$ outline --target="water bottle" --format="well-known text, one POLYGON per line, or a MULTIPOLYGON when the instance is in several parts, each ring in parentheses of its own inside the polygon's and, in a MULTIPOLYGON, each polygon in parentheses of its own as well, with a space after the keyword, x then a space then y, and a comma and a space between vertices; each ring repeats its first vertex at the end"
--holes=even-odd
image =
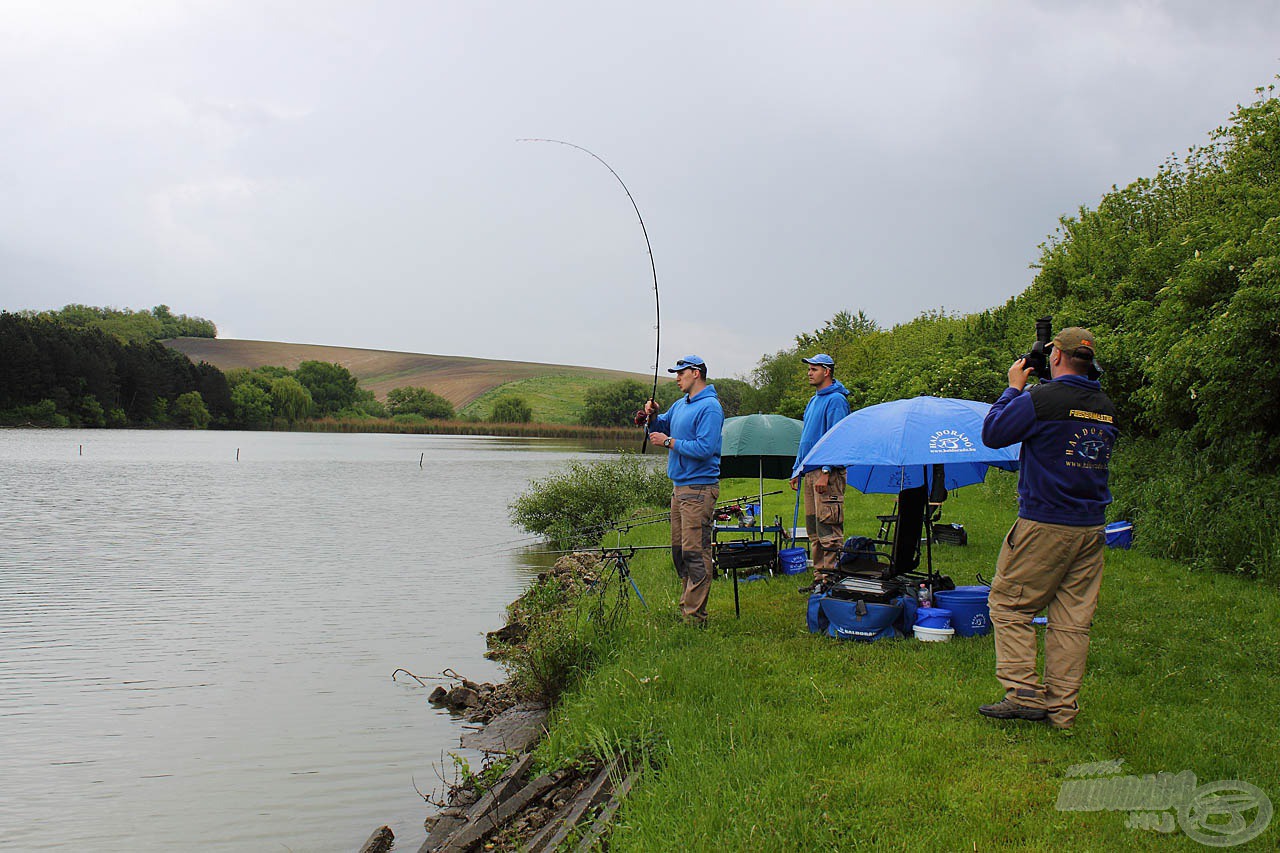
POLYGON ((917 592, 917 598, 919 607, 924 608, 932 607, 933 605, 931 592, 926 584, 921 583, 917 592))

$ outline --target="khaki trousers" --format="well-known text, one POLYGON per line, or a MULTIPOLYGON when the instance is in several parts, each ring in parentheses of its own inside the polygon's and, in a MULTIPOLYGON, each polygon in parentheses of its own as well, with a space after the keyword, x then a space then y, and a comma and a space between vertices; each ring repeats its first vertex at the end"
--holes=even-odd
POLYGON ((804 496, 805 522, 815 573, 835 568, 841 554, 844 542, 843 523, 843 501, 846 484, 846 474, 844 469, 833 469, 829 474, 825 493, 819 494, 814 486, 822 471, 811 471, 804 474, 801 486, 804 496))
POLYGON ((1092 620, 1097 604, 1104 566, 1105 534, 1103 525, 1082 527, 1043 523, 1019 518, 1008 532, 999 555, 988 601, 995 635, 996 674, 1011 701, 1027 706, 1046 709, 1054 726, 1070 727, 1078 711, 1077 699, 1084 675, 1092 620), (1047 606, 1048 623, 1045 640, 1043 684, 1037 674, 1037 640, 1032 618, 1047 606))
POLYGON ((677 486, 673 490, 670 507, 672 557, 678 576, 684 582, 679 605, 684 618, 703 621, 707 618, 706 605, 712 582, 712 531, 714 512, 719 493, 719 486, 714 484, 677 486))

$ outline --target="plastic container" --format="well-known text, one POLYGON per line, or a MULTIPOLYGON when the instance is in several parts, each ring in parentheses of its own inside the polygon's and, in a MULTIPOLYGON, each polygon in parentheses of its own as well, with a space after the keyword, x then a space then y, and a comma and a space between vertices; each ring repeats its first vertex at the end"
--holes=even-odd
POLYGON ((931 642, 948 642, 956 632, 951 628, 947 628, 943 629, 926 627, 918 623, 913 627, 913 632, 916 639, 920 641, 931 642))
POLYGON ((990 587, 983 585, 957 587, 953 590, 938 590, 934 595, 936 605, 952 612, 951 624, 957 634, 964 637, 985 635, 991 632, 991 625, 988 598, 990 587))
POLYGON ((931 592, 926 584, 922 583, 916 592, 917 601, 920 608, 928 608, 933 606, 933 597, 931 592))
POLYGON ((951 629, 952 612, 946 609, 935 607, 920 608, 916 611, 914 627, 924 627, 930 629, 951 629))
POLYGON ((1133 524, 1126 521, 1116 521, 1106 525, 1105 530, 1106 545, 1112 548, 1129 549, 1132 543, 1133 524))
POLYGON ((807 568, 808 562, 805 548, 785 548, 778 552, 779 565, 781 570, 784 574, 791 575, 803 573, 807 568))
POLYGON ((892 624, 903 615, 901 606, 872 603, 865 604, 866 612, 861 618, 857 614, 859 602, 828 597, 821 599, 820 606, 830 623, 828 635, 839 639, 869 642, 880 639, 901 636, 892 624))

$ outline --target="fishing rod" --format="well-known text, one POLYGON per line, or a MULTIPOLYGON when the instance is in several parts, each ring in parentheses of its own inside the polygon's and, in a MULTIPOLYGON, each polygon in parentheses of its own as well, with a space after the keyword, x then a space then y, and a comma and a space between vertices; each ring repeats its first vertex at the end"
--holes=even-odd
MULTIPOLYGON (((601 157, 583 146, 557 139, 543 138, 518 138, 517 142, 540 142, 560 144, 586 153, 605 166, 623 188, 635 211, 643 232, 650 261, 655 299, 655 347, 653 383, 650 400, 656 400, 660 360, 660 306, 657 273, 651 245, 645 224, 636 202, 629 189, 615 170, 601 157)), ((646 413, 641 451, 642 455, 646 452, 654 415, 646 413)))
MULTIPOLYGON (((669 510, 633 517, 621 522, 599 523, 572 529, 566 532, 564 536, 576 536, 594 533, 601 534, 614 531, 625 533, 634 528, 669 521, 669 510)), ((487 556, 494 556, 517 552, 537 545, 539 540, 545 540, 547 534, 533 534, 533 535, 482 546, 478 550, 487 556)), ((758 492, 733 499, 718 501, 715 505, 715 509, 723 509, 762 497, 758 492)), ((776 490, 764 493, 763 497, 782 494, 784 490, 776 490)), ((558 553, 539 549, 539 553, 558 553)))

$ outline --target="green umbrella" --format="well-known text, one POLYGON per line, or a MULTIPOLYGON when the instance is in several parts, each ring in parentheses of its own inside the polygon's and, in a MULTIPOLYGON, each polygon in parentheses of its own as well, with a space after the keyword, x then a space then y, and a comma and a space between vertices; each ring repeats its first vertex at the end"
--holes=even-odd
MULTIPOLYGON (((763 481, 766 477, 772 479, 789 479, 798 450, 802 426, 802 421, 773 414, 753 414, 725 419, 723 427, 720 473, 721 478, 758 476, 760 482, 761 508, 763 504, 763 481)), ((759 522, 763 528, 763 511, 759 522)))

